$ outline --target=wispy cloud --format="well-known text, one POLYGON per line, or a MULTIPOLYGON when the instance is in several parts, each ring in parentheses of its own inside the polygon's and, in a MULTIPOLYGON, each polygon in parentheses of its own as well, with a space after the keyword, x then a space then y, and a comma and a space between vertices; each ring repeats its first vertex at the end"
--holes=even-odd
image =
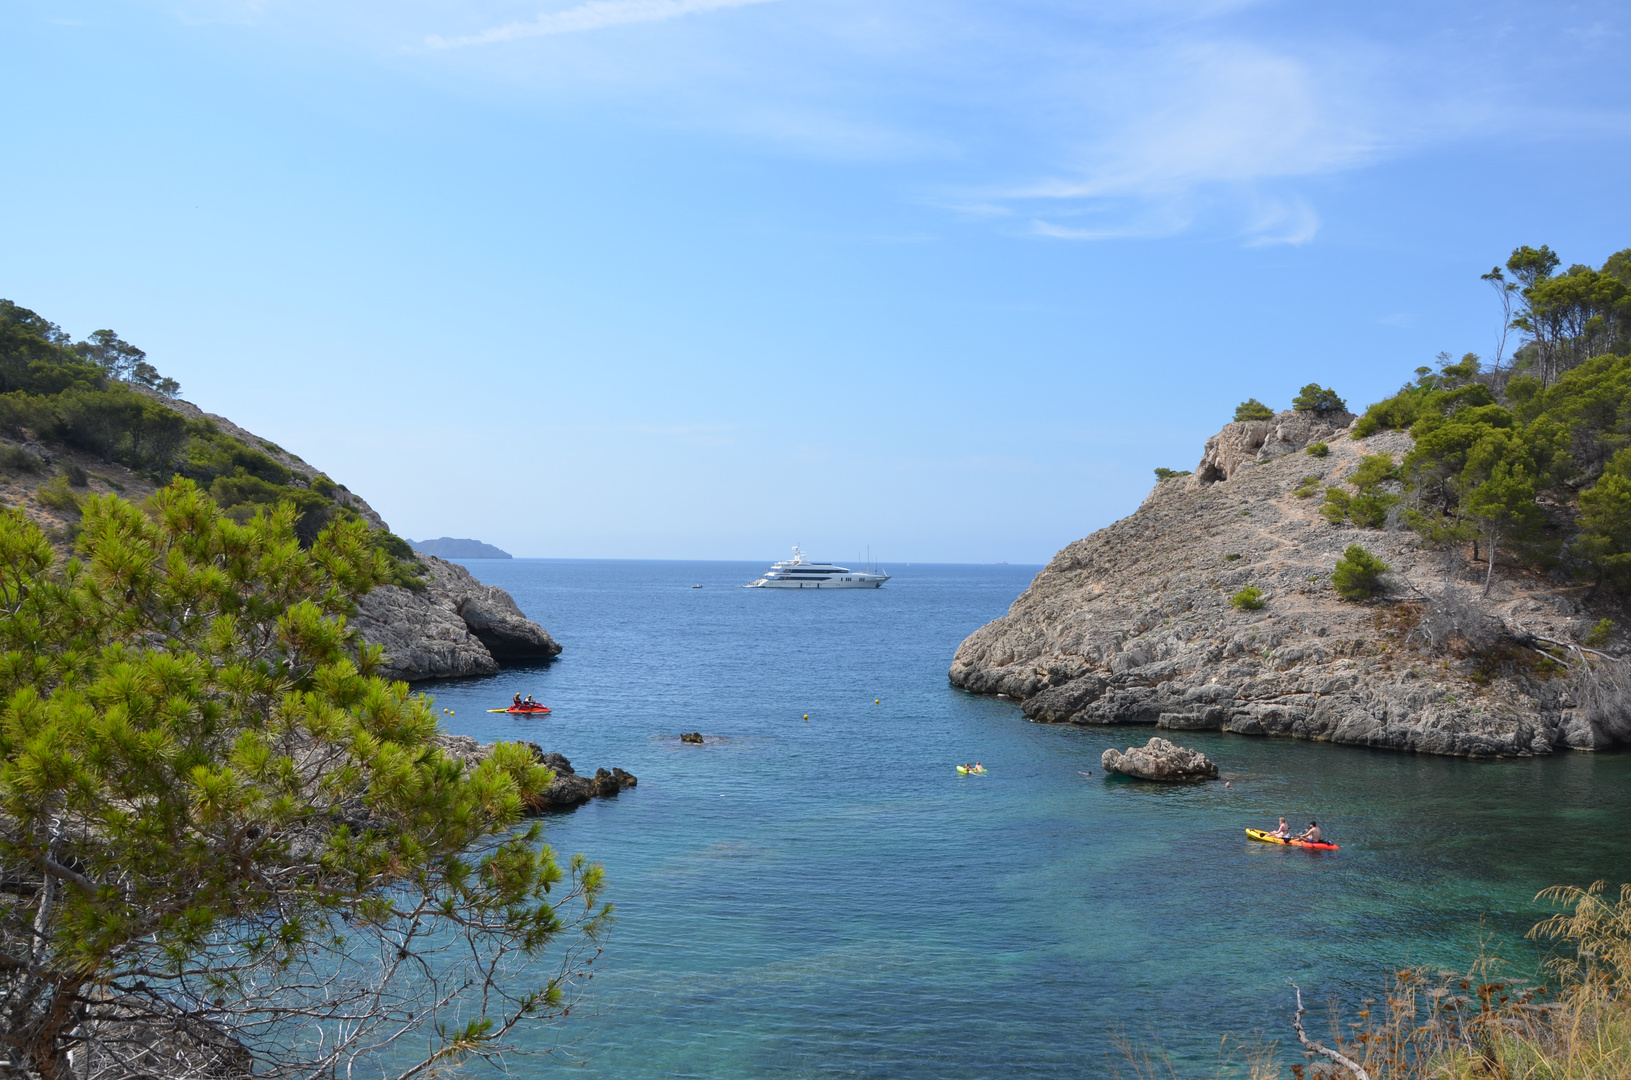
POLYGON ((561 11, 540 13, 534 20, 512 22, 470 35, 449 38, 436 35, 427 36, 426 45, 437 50, 589 31, 622 25, 663 21, 704 12, 770 2, 772 0, 591 0, 561 11))
POLYGON ((1301 245, 1313 239, 1321 224, 1319 216, 1310 205, 1300 198, 1277 200, 1264 205, 1248 220, 1246 230, 1246 246, 1257 247, 1279 245, 1301 245))

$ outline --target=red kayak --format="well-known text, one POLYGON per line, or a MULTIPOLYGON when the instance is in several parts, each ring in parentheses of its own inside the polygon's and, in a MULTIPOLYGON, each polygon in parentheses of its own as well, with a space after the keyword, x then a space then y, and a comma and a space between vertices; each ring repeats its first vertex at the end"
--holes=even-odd
POLYGON ((551 710, 547 707, 542 705, 525 705, 517 706, 513 705, 507 708, 486 710, 492 713, 505 713, 516 715, 548 714, 551 710))

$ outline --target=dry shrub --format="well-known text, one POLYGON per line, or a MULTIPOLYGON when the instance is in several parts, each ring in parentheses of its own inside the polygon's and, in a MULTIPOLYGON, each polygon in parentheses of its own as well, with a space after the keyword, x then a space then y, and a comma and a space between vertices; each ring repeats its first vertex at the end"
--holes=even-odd
MULTIPOLYGON (((1606 898, 1603 881, 1586 888, 1555 887, 1538 896, 1566 909, 1534 926, 1529 937, 1561 944, 1562 952, 1547 965, 1557 980, 1555 988, 1531 987, 1500 977, 1498 961, 1483 958, 1465 975, 1407 969, 1395 973, 1382 1000, 1365 999, 1356 1021, 1333 1033, 1332 1047, 1357 1062, 1371 1080, 1631 1080, 1631 885, 1622 886, 1617 902, 1606 898)), ((1290 1071, 1300 1080, 1317 1074, 1298 1064, 1290 1071)))
POLYGON ((1411 640, 1429 653, 1442 654, 1458 649, 1472 653, 1490 652, 1506 635, 1504 624, 1484 609, 1473 590, 1454 585, 1446 585, 1436 594, 1427 594, 1419 622, 1411 634, 1411 640))
POLYGON ((1612 742, 1631 741, 1631 666, 1623 662, 1583 657, 1577 651, 1567 683, 1569 693, 1576 703, 1579 715, 1612 742))

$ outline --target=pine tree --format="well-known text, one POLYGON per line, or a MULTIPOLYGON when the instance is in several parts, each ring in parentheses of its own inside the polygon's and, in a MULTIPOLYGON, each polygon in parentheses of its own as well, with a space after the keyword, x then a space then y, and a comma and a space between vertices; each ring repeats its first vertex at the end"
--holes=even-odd
POLYGON ((185 479, 155 494, 148 513, 113 496, 85 499, 76 559, 58 566, 42 533, 17 511, 0 511, 0 874, 13 901, 0 906, 0 1056, 46 1080, 90 1076, 112 1061, 125 1073, 179 1074, 141 1057, 139 1033, 162 1029, 253 1052, 256 1076, 344 1074, 359 1058, 398 1075, 429 1062, 503 1051, 515 1026, 558 1015, 581 960, 607 921, 600 868, 577 858, 564 870, 534 828, 520 826, 523 803, 552 780, 524 746, 503 743, 476 769, 440 752, 430 701, 374 674, 382 653, 359 643, 344 621, 356 597, 389 575, 390 564, 358 521, 336 521, 303 550, 289 505, 237 524, 185 479), (511 977, 517 962, 553 950, 555 974, 511 977))

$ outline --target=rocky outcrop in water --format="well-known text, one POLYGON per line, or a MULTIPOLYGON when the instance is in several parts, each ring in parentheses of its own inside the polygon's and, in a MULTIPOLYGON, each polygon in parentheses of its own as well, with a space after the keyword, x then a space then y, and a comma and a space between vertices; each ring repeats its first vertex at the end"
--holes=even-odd
POLYGON ((353 623, 369 643, 383 646, 386 654, 385 677, 409 681, 497 673, 501 661, 549 660, 563 650, 543 628, 525 617, 507 591, 478 582, 463 566, 423 554, 419 558, 429 573, 424 590, 383 585, 361 598, 353 623))
POLYGON ((1143 747, 1130 747, 1124 752, 1106 748, 1101 758, 1101 765, 1105 770, 1145 780, 1171 782, 1216 779, 1219 773, 1217 766, 1202 753, 1176 745, 1164 738, 1154 737, 1143 747))
MULTIPOLYGON (((949 678, 967 691, 1019 698, 1026 717, 1039 722, 1152 725, 1165 731, 1212 730, 1471 757, 1547 754, 1562 748, 1594 749, 1631 741, 1631 683, 1624 664, 1597 664, 1590 675, 1576 650, 1588 630, 1604 616, 1625 627, 1627 616, 1605 595, 1502 561, 1489 599, 1480 596, 1485 566, 1467 550, 1430 550, 1410 530, 1329 524, 1318 513, 1324 485, 1342 486, 1364 454, 1386 453, 1398 461, 1412 444, 1408 435, 1391 431, 1360 440, 1312 416, 1281 412, 1273 421, 1231 424, 1213 438, 1193 475, 1160 481, 1136 513, 1062 549, 1004 616, 971 634, 956 651, 949 678), (1384 597, 1365 603, 1342 601, 1332 589, 1331 570, 1350 544, 1362 545, 1392 567, 1384 597), (1236 610, 1229 599, 1249 584, 1263 591, 1262 610, 1236 610), (1313 440, 1330 444, 1325 458, 1300 452, 1313 440)), ((1625 637, 1617 632, 1602 651, 1624 656, 1625 637)))
MULTIPOLYGON (((572 808, 598 797, 614 797, 626 788, 637 786, 638 778, 620 768, 598 769, 592 778, 577 775, 569 760, 559 753, 545 752, 537 743, 521 740, 521 745, 530 748, 536 760, 556 774, 549 787, 529 802, 527 807, 528 813, 541 813, 572 808)), ((484 744, 469 736, 438 734, 434 740, 446 753, 463 761, 470 767, 478 766, 491 752, 492 744, 484 744)))

